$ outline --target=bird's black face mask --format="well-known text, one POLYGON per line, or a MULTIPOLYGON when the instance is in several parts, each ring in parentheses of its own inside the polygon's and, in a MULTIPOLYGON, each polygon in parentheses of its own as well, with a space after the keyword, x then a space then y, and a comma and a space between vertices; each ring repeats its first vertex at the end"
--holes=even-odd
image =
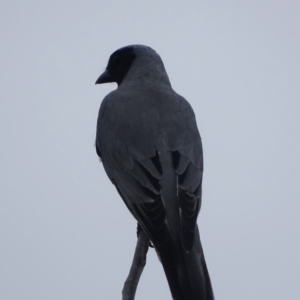
POLYGON ((96 84, 106 83, 111 82, 115 82, 119 85, 120 85, 128 71, 130 67, 136 56, 134 52, 134 48, 131 46, 127 47, 125 47, 118 50, 113 53, 110 57, 108 64, 104 73, 100 75, 101 76, 97 79, 96 84))

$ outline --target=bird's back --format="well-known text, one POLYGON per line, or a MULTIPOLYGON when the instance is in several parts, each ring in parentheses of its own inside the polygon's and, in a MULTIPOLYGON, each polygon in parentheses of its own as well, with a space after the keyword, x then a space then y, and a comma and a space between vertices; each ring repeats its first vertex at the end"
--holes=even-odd
POLYGON ((139 86, 135 88, 125 86, 114 91, 105 97, 100 108, 97 129, 97 143, 108 145, 118 141, 143 153, 147 156, 158 148, 165 147, 170 150, 176 150, 180 145, 189 146, 192 144, 201 144, 200 136, 197 127, 194 113, 189 103, 182 97, 175 92, 171 87, 155 88, 139 86))

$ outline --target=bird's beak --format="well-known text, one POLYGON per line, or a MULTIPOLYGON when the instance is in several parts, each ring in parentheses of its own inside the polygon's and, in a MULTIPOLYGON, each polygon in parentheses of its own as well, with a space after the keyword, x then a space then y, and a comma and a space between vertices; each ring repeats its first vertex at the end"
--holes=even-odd
POLYGON ((101 74, 97 80, 96 80, 95 84, 101 84, 103 83, 114 82, 114 80, 108 70, 105 70, 105 72, 101 74))

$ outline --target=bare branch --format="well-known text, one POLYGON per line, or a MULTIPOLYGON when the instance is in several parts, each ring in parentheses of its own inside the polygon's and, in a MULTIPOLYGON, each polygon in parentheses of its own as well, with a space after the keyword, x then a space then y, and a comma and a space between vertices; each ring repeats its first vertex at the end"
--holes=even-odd
POLYGON ((146 264, 146 259, 147 253, 149 246, 150 241, 148 235, 141 229, 138 235, 138 238, 134 256, 130 271, 128 276, 124 284, 124 286, 122 292, 122 300, 134 300, 136 291, 140 277, 146 264))

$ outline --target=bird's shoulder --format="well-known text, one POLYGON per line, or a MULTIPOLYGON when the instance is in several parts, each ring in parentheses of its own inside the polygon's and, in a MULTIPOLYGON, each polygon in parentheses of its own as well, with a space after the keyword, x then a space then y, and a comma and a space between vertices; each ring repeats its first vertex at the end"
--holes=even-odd
POLYGON ((146 123, 148 127, 151 124, 175 129, 174 125, 177 123, 182 125, 186 125, 196 119, 193 110, 188 101, 178 94, 170 87, 163 87, 159 88, 150 86, 145 87, 140 86, 134 87, 121 87, 110 93, 103 99, 100 107, 98 119, 98 125, 105 126, 116 129, 116 125, 120 124, 125 125, 131 124, 136 128, 137 125, 141 126, 146 123), (169 122, 173 123, 173 126, 166 126, 169 122))

